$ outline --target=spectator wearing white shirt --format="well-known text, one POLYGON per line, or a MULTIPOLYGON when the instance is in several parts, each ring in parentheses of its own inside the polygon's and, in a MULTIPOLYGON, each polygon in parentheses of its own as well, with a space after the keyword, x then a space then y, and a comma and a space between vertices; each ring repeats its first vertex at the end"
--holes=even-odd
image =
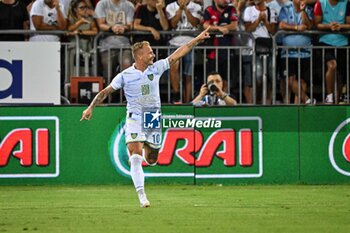
MULTIPOLYGON (((259 38, 264 38, 268 39, 276 32, 277 20, 277 15, 275 11, 266 6, 266 0, 254 0, 254 5, 247 7, 244 12, 243 18, 245 26, 246 31, 251 33, 256 40, 259 38)), ((250 89, 246 91, 245 96, 248 103, 252 103, 252 75, 248 75, 244 77, 245 85, 250 89)), ((252 65, 251 61, 253 56, 247 56, 243 59, 245 64, 244 69, 248 73, 252 70, 252 65)), ((267 102, 270 103, 271 101, 271 87, 269 84, 268 91, 267 102)), ((261 75, 257 75, 257 86, 260 87, 261 85, 261 75)), ((270 54, 268 61, 268 66, 271 66, 271 61, 272 57, 270 54)), ((249 40, 247 45, 251 46, 253 45, 251 40, 249 40)), ((261 59, 257 58, 256 63, 261 64, 261 59)), ((269 77, 271 80, 272 73, 268 72, 269 77)), ((261 67, 263 66, 259 65, 257 68, 261 67)), ((269 67, 268 70, 272 71, 269 67)))
MULTIPOLYGON (((59 30, 66 30, 67 25, 65 12, 63 4, 60 3, 59 0, 36 0, 33 4, 30 13, 30 29, 32 30, 43 31, 48 30, 46 31, 59 30)), ((60 37, 56 35, 34 35, 30 37, 30 41, 60 41, 60 37)))
POLYGON ((134 16, 134 6, 130 1, 124 0, 100 0, 96 5, 94 18, 96 19, 100 31, 110 32, 114 35, 110 35, 100 40, 101 61, 103 70, 103 75, 106 81, 110 78, 115 76, 118 70, 123 70, 132 65, 132 58, 131 51, 123 49, 122 54, 122 60, 119 59, 120 48, 130 47, 130 42, 129 37, 125 35, 126 32, 131 30, 134 16), (108 51, 110 48, 110 56, 108 56, 108 51), (119 64, 119 69, 116 68, 119 64))
MULTIPOLYGON (((194 31, 200 22, 202 9, 200 5, 189 0, 178 0, 173 2, 166 6, 166 13, 172 27, 177 31, 194 31)), ((192 92, 192 81, 191 77, 192 71, 192 52, 189 52, 182 60, 182 72, 185 77, 185 85, 184 102, 188 102, 191 100, 192 92)), ((173 93, 173 102, 178 102, 181 98, 179 94, 180 86, 180 65, 179 61, 171 65, 170 72, 170 76, 173 93)), ((186 44, 195 37, 192 36, 184 35, 175 35, 168 43, 173 46, 179 47, 186 44)))

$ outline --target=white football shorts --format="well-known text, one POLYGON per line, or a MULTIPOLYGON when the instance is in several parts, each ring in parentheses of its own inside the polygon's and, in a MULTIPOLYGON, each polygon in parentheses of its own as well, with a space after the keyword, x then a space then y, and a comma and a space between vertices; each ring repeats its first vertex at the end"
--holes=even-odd
POLYGON ((152 148, 157 149, 161 149, 162 137, 161 129, 144 129, 143 126, 143 120, 141 115, 133 114, 127 114, 125 126, 124 125, 125 133, 126 144, 130 143, 131 142, 142 142, 146 143, 152 148))

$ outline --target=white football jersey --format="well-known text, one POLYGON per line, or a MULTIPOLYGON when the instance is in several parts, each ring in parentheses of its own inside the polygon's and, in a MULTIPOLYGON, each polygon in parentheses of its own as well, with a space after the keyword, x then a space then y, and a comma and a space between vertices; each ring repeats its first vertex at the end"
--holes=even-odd
POLYGON ((160 98, 159 85, 159 81, 161 76, 164 72, 170 68, 168 59, 163 59, 158 61, 151 65, 143 72, 135 68, 134 64, 130 67, 124 70, 120 73, 112 80, 111 85, 113 89, 117 90, 123 88, 124 92, 127 102, 127 111, 138 115, 142 114, 142 110, 145 108, 160 109, 161 103, 160 98))

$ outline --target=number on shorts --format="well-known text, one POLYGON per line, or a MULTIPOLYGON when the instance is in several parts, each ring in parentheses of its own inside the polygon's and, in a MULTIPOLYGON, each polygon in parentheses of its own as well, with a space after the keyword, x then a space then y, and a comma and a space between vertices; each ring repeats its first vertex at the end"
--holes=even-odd
POLYGON ((161 138, 160 134, 154 134, 152 135, 153 139, 153 143, 155 144, 159 144, 161 139, 161 138))

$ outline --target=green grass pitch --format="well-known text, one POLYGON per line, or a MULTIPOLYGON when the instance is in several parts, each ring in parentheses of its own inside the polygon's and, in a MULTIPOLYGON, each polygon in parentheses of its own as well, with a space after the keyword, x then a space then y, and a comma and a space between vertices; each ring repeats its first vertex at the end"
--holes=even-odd
POLYGON ((152 206, 146 209, 140 208, 133 186, 113 185, 105 186, 0 186, 0 232, 72 232, 93 233, 97 232, 154 233, 181 233, 185 232, 194 233, 215 232, 219 233, 228 232, 265 232, 269 233, 278 232, 308 233, 313 232, 350 233, 350 185, 311 186, 305 185, 285 185, 225 186, 156 185, 146 186, 147 194, 152 206))

